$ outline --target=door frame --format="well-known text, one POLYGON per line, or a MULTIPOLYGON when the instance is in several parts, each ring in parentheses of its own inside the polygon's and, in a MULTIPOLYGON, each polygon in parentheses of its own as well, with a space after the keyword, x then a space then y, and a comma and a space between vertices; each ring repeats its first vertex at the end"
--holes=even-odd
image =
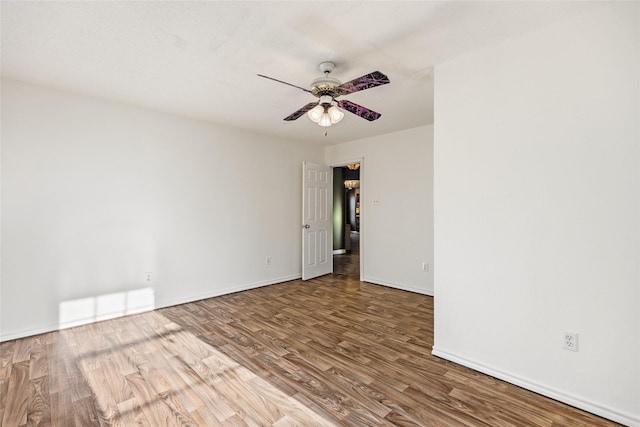
MULTIPOLYGON (((363 281, 364 273, 364 259, 365 255, 364 250, 363 237, 366 226, 366 222, 365 218, 367 209, 365 208, 366 197, 364 189, 364 167, 365 157, 355 157, 350 159, 333 162, 328 165, 331 169, 331 189, 333 189, 333 169, 337 167, 345 167, 349 164, 354 163, 360 163, 360 227, 359 250, 359 271, 360 281, 363 281)), ((331 210, 333 213, 333 196, 331 199, 331 210)))

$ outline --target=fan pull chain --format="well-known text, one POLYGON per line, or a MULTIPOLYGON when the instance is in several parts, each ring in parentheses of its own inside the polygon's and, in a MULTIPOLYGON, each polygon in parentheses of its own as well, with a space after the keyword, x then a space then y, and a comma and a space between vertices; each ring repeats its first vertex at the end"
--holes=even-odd
POLYGON ((324 136, 326 137, 328 134, 328 132, 325 128, 324 136))

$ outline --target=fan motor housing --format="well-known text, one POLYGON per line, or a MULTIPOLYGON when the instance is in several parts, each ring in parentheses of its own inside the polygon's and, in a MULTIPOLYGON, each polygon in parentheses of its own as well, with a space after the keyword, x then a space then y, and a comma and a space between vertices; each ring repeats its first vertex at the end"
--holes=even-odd
POLYGON ((341 85, 341 82, 337 79, 326 76, 321 78, 314 80, 311 85, 311 90, 312 94, 318 97, 326 95, 334 96, 335 92, 335 88, 341 85))

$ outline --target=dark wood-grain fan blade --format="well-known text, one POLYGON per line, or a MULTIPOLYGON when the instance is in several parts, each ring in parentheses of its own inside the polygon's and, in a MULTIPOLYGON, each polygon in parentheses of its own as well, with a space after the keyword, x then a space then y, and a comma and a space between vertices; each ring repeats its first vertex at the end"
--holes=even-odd
POLYGON ((312 93, 311 90, 286 82, 270 77, 264 75, 258 74, 257 75, 257 76, 261 77, 278 82, 284 84, 297 88, 309 93, 312 93))
POLYGON ((348 82, 342 84, 335 89, 336 96, 348 94, 379 86, 390 83, 389 77, 378 71, 374 71, 374 72, 364 75, 348 82))
POLYGON ((317 102, 313 102, 304 106, 285 118, 283 119, 286 121, 292 121, 297 119, 318 105, 318 103, 317 102))
POLYGON ((346 100, 338 100, 338 106, 343 109, 351 113, 359 116, 369 121, 374 121, 381 117, 381 114, 367 108, 346 100))

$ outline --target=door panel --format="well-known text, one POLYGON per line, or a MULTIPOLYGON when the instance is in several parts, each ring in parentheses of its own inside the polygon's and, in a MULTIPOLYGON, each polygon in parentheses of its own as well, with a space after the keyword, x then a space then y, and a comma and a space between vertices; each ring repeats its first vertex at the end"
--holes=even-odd
POLYGON ((307 162, 303 162, 303 255, 302 278, 305 280, 332 272, 333 262, 330 252, 332 245, 332 227, 330 211, 332 207, 329 202, 331 196, 330 191, 331 187, 330 168, 323 165, 307 162))

